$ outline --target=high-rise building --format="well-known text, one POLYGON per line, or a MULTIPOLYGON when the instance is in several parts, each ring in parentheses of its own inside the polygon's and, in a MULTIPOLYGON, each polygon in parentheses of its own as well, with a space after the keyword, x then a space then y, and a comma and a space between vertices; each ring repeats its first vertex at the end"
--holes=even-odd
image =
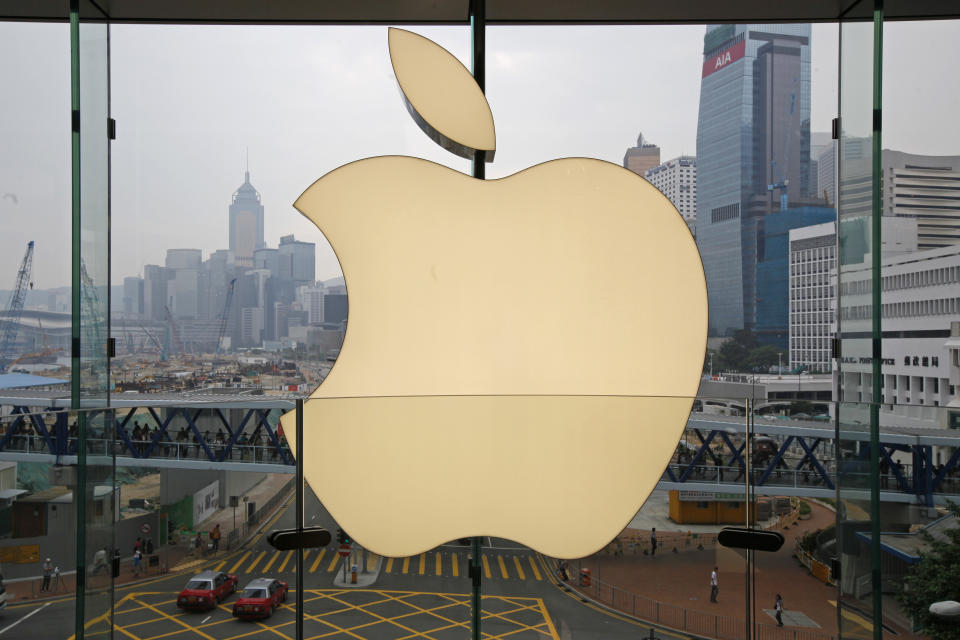
POLYGON ((829 373, 832 369, 832 340, 836 302, 835 290, 836 282, 836 222, 829 222, 789 230, 789 333, 788 352, 789 368, 805 370, 814 373, 829 373))
MULTIPOLYGON (((881 308, 883 333, 880 398, 873 397, 873 366, 869 340, 863 340, 864 345, 845 345, 841 354, 842 400, 849 402, 881 402, 880 425, 916 428, 948 428, 950 413, 938 408, 960 404, 954 357, 957 353, 954 328, 960 323, 960 244, 941 248, 883 256, 881 260, 881 285, 883 292, 881 308)), ((861 265, 843 265, 843 281, 839 287, 840 305, 837 315, 844 332, 870 333, 872 321, 872 264, 870 258, 861 265)))
POLYGON ((151 320, 166 321, 166 312, 165 308, 168 304, 168 284, 175 271, 156 265, 145 265, 144 270, 144 315, 151 320))
POLYGON ((211 254, 202 266, 199 282, 199 318, 204 319, 222 319, 229 283, 233 279, 235 265, 232 253, 227 250, 217 250, 211 254))
POLYGON ((832 140, 830 144, 822 147, 816 157, 816 196, 824 198, 829 205, 836 206, 837 201, 836 196, 835 174, 836 170, 836 143, 832 140))
POLYGON ((625 154, 623 162, 624 167, 642 177, 643 177, 648 170, 660 165, 660 149, 657 145, 647 142, 644 138, 642 133, 639 133, 637 141, 637 145, 628 149, 625 154))
POLYGON ((185 318, 196 319, 200 317, 199 311, 200 299, 200 271, 202 264, 202 254, 200 249, 168 249, 165 264, 169 272, 167 299, 167 305, 172 313, 179 318, 185 318))
POLYGON ((324 298, 324 324, 340 326, 347 321, 348 315, 348 300, 346 294, 327 294, 324 298))
POLYGON ((762 219, 762 236, 758 239, 757 274, 757 317, 755 329, 758 343, 772 345, 785 350, 789 347, 790 261, 790 232, 794 229, 836 221, 836 210, 824 207, 802 207, 773 213, 762 219))
MULTIPOLYGON (((803 367, 812 373, 829 373, 833 368, 831 339, 836 331, 837 299, 836 293, 837 277, 837 222, 828 222, 789 230, 789 368, 803 367)), ((916 251, 917 240, 916 220, 889 218, 881 219, 882 260, 916 251)), ((845 258, 858 253, 861 261, 869 261, 869 255, 864 247, 845 252, 845 258)), ((866 219, 844 220, 843 225, 859 226, 866 223, 866 219)), ((847 233, 848 237, 860 237, 862 233, 847 233)), ((854 271, 863 271, 862 267, 853 265, 854 271)), ((854 382, 859 383, 859 378, 854 375, 854 382)), ((859 302, 856 298, 852 298, 854 304, 859 302)))
POLYGON ((199 269, 202 263, 202 253, 200 249, 168 249, 166 255, 165 267, 172 269, 199 269))
POLYGON ((780 208, 815 203, 810 200, 810 44, 811 28, 809 24, 726 24, 708 26, 705 34, 697 138, 697 198, 696 235, 707 278, 709 305, 709 333, 716 336, 730 335, 740 329, 756 328, 756 276, 758 221, 780 208))
POLYGON ((279 264, 279 253, 277 249, 264 247, 254 250, 254 261, 253 265, 254 269, 264 269, 269 270, 274 277, 281 277, 281 272, 279 264))
POLYGON ((123 281, 123 307, 125 315, 141 315, 144 311, 144 280, 139 277, 125 277, 123 281))
POLYGON ((325 321, 324 306, 325 290, 320 287, 301 286, 297 290, 297 300, 301 309, 307 312, 307 320, 309 324, 321 324, 325 321))
MULTIPOLYGON (((809 183, 810 195, 819 198, 823 197, 822 189, 819 188, 820 170, 820 160, 822 155, 834 148, 835 143, 830 132, 820 132, 810 131, 810 174, 809 183)), ((828 206, 835 204, 835 199, 830 198, 828 206)), ((830 167, 834 167, 835 163, 830 159, 829 162, 830 167)))
POLYGON ((882 215, 904 218, 913 218, 917 220, 918 246, 920 250, 944 247, 960 244, 960 156, 936 156, 911 154, 894 150, 884 149, 881 154, 883 195, 882 215))
POLYGON ((229 208, 229 249, 234 254, 237 265, 253 267, 254 250, 264 247, 264 209, 261 203, 260 195, 250 183, 249 171, 246 171, 244 182, 233 195, 232 202, 229 208))
POLYGON ((653 168, 646 171, 645 177, 665 195, 675 206, 689 226, 692 226, 696 218, 697 183, 696 158, 691 156, 681 156, 665 162, 653 168))
POLYGON ((279 274, 281 278, 289 278, 299 285, 305 285, 314 284, 316 277, 315 254, 316 244, 296 240, 293 235, 281 236, 278 251, 279 274))

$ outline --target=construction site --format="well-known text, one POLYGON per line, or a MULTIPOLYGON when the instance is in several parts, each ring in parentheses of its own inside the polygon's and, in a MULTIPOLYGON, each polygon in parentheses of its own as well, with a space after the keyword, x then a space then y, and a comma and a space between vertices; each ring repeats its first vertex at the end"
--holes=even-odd
MULTIPOLYGON (((239 325, 239 314, 233 303, 236 279, 231 280, 222 296, 223 306, 215 318, 207 320, 177 319, 168 306, 164 305, 164 319, 158 320, 120 311, 111 312, 108 287, 97 286, 82 264, 78 319, 80 326, 79 356, 82 364, 111 356, 109 386, 111 392, 171 392, 210 389, 291 393, 310 393, 329 372, 343 338, 343 330, 312 328, 309 341, 282 340, 260 347, 231 348, 239 325)), ((21 262, 7 303, 0 312, 0 374, 17 373, 50 377, 54 386, 70 380, 74 313, 52 310, 59 306, 52 298, 64 295, 57 291, 49 292, 50 304, 29 306, 25 303, 33 292, 32 272, 34 244, 31 240, 21 262)))

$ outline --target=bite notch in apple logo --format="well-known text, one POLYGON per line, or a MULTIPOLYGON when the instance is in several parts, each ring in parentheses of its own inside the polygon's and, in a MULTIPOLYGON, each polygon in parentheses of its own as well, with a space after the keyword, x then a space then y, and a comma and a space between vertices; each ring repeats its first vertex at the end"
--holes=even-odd
MULTIPOLYGON (((658 482, 684 428, 700 381, 707 330, 706 284, 695 242, 673 204, 646 180, 617 165, 584 157, 549 161, 498 180, 479 180, 438 164, 412 157, 388 156, 355 161, 323 175, 293 205, 321 229, 340 260, 349 296, 349 320, 342 351, 330 374, 304 405, 304 475, 329 512, 361 545, 387 556, 411 556, 453 539, 476 536, 508 537, 557 558, 581 557, 598 550, 626 526, 658 482)), ((409 111, 425 133, 456 154, 492 160, 495 149, 493 118, 482 92, 459 61, 435 43, 405 30, 389 29, 389 47, 395 73, 409 111)))

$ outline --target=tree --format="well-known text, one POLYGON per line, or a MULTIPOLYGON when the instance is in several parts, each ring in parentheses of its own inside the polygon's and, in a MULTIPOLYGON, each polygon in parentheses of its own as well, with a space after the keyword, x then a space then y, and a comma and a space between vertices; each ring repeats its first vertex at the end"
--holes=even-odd
POLYGON ((735 339, 726 342, 721 346, 717 354, 719 362, 715 362, 715 370, 742 371, 747 368, 749 354, 749 350, 740 342, 735 339))
POLYGON ((776 347, 772 345, 762 345, 749 351, 749 364, 751 369, 762 370, 768 370, 772 367, 783 361, 782 352, 776 347))
MULTIPOLYGON (((954 621, 939 619, 930 614, 929 607, 932 603, 947 600, 960 601, 960 527, 955 526, 943 531, 943 538, 935 538, 925 531, 920 532, 927 544, 927 548, 920 552, 920 561, 912 566, 902 581, 896 597, 906 613, 912 616, 918 626, 933 640, 960 640, 960 626, 954 621)), ((960 522, 960 504, 948 502, 948 507, 954 518, 954 523, 960 522)))

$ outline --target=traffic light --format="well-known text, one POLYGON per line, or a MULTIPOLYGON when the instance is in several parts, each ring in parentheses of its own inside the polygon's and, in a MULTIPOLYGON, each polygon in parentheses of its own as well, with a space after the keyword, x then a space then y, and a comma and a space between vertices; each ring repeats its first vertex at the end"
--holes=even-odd
POLYGON ((337 528, 337 542, 340 544, 351 544, 352 541, 346 532, 341 528, 337 528))

